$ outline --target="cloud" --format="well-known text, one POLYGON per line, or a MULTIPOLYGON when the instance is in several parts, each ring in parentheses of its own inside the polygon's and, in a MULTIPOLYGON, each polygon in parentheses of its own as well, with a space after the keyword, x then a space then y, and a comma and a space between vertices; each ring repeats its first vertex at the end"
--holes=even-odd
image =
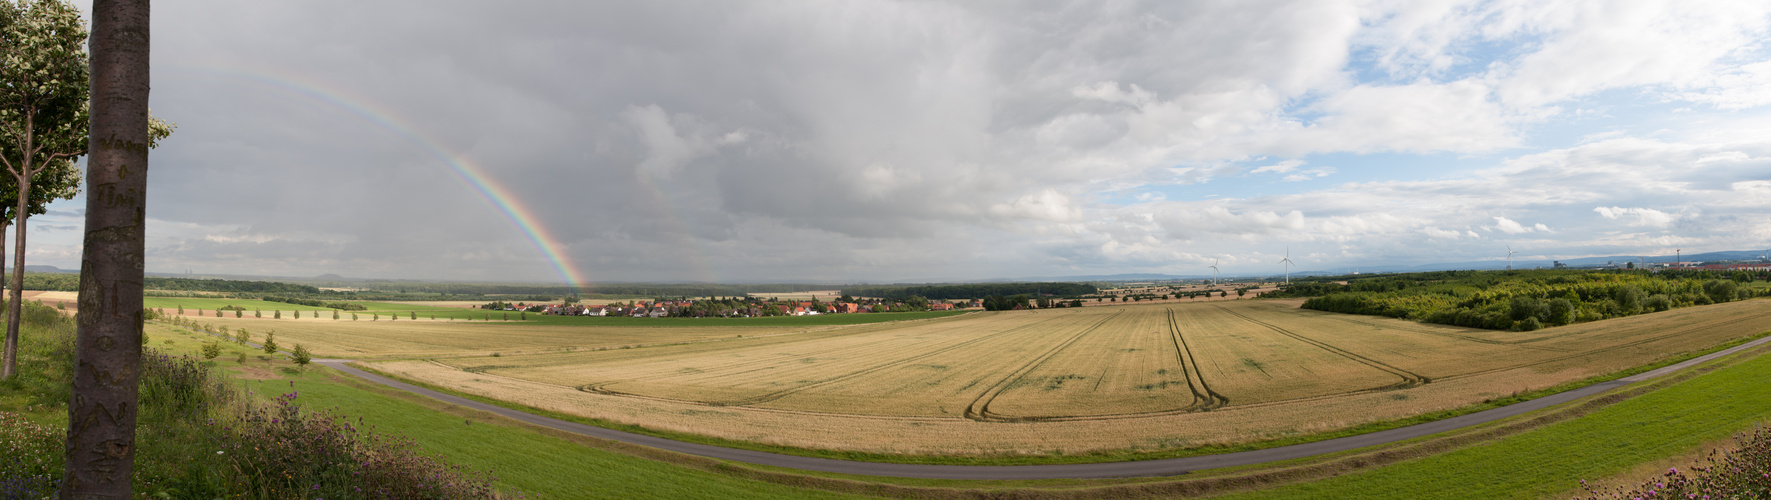
POLYGON ((1670 226, 1676 221, 1677 217, 1658 210, 1648 208, 1596 207, 1592 210, 1607 219, 1616 220, 1622 220, 1626 225, 1641 227, 1665 228, 1670 226))
POLYGON ((1275 164, 1259 167, 1250 172, 1255 174, 1266 173, 1287 173, 1305 164, 1304 160, 1290 159, 1275 164))
MULTIPOLYGON (((1183 269, 1217 257, 1229 267, 1265 265, 1288 243, 1322 264, 1474 258, 1452 242, 1499 236, 1568 255, 1651 250, 1669 242, 1725 248, 1765 246, 1771 148, 1765 146, 1768 5, 1752 2, 1174 2, 1139 5, 1070 1, 1036 7, 955 2, 731 3, 564 3, 528 8, 445 0, 422 9, 323 0, 297 3, 166 4, 156 15, 154 109, 181 129, 152 155, 149 269, 538 281, 561 279, 523 226, 527 225, 598 281, 965 278, 1183 269)), ((71 227, 85 201, 77 197, 31 223, 71 227)), ((32 245, 77 249, 79 231, 46 231, 32 245)), ((63 251, 44 264, 77 268, 78 259, 63 251)))

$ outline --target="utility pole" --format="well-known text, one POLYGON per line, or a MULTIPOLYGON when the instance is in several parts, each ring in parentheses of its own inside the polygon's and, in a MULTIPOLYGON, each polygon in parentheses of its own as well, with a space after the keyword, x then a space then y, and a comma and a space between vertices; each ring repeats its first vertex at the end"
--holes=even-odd
POLYGON ((94 0, 91 13, 90 62, 90 117, 85 195, 86 205, 75 358, 65 457, 65 476, 60 491, 60 499, 131 498, 143 321, 143 273, 145 210, 149 144, 149 0, 94 0))

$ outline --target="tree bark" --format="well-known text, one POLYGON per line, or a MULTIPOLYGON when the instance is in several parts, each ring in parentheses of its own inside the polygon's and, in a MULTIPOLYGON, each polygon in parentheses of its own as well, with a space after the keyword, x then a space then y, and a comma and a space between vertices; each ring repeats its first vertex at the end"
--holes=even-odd
POLYGON ((131 494, 143 314, 142 305, 146 178, 148 172, 149 4, 147 0, 94 0, 91 16, 91 107, 86 184, 87 205, 79 302, 76 365, 70 404, 65 477, 61 490, 61 499, 129 498, 131 494))
MULTIPOLYGON (((4 344, 4 352, 0 354, 4 358, 0 358, 0 380, 8 379, 13 376, 16 369, 16 362, 19 339, 9 333, 4 344)), ((4 220, 0 220, 0 263, 5 262, 4 234, 9 225, 4 220)), ((3 267, 0 267, 0 283, 7 282, 3 267)), ((4 297, 5 289, 0 289, 0 298, 4 297)), ((0 306, 4 305, 3 301, 0 301, 0 306)))
MULTIPOLYGON (((23 175, 14 174, 18 188, 19 201, 15 211, 16 241, 11 289, 11 301, 7 304, 8 310, 6 337, 6 349, 3 368, 0 368, 0 379, 9 378, 16 374, 16 352, 18 344, 22 306, 22 284, 25 259, 26 217, 28 213, 34 152, 32 121, 31 117, 27 115, 23 158, 21 162, 23 175)), ((5 260, 0 257, 0 264, 5 260)))

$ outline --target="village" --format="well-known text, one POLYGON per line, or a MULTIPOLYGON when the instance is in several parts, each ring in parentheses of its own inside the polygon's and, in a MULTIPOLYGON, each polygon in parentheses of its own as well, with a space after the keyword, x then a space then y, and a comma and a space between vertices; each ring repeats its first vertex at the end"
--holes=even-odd
POLYGON ((499 301, 481 305, 482 309, 509 311, 521 311, 548 315, 609 317, 618 316, 641 318, 680 317, 694 318, 707 317, 756 317, 932 311, 949 311, 967 309, 983 309, 983 300, 930 301, 915 297, 902 301, 889 301, 881 299, 851 298, 845 296, 835 301, 820 301, 815 298, 805 301, 762 300, 755 298, 712 298, 700 300, 687 299, 616 302, 598 305, 570 303, 511 303, 499 301))

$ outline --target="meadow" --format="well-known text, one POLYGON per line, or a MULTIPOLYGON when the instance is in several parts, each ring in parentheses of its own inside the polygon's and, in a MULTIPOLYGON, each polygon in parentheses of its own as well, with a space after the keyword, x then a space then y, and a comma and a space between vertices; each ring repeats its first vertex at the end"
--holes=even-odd
MULTIPOLYGON (((1296 301, 1244 301, 1120 306, 986 313, 919 321, 719 336, 707 331, 680 334, 706 341, 660 342, 629 349, 510 353, 507 347, 460 345, 461 353, 505 348, 500 354, 369 363, 367 367, 404 378, 553 412, 683 434, 783 447, 885 454, 968 456, 1055 455, 1222 446, 1310 435, 1459 408, 1629 369, 1764 332, 1771 323, 1771 300, 1740 301, 1532 331, 1495 331, 1299 309, 1296 301)), ((359 335, 338 338, 339 347, 380 337, 359 335)))

